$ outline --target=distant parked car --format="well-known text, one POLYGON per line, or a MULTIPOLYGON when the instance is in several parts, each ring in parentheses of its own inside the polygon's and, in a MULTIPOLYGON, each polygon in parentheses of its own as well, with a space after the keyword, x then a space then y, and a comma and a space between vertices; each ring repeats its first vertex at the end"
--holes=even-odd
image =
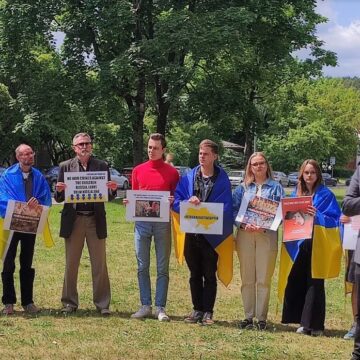
POLYGON ((118 186, 118 190, 119 189, 127 190, 129 187, 129 181, 127 177, 123 175, 117 170, 115 168, 109 168, 111 180, 116 182, 118 186))
POLYGON ((191 168, 186 166, 175 166, 175 167, 179 173, 180 176, 186 175, 190 170, 191 172, 191 168))
POLYGON ((337 184, 337 180, 336 178, 332 178, 330 174, 326 173, 322 173, 323 183, 324 185, 329 186, 336 186, 337 184))
POLYGON ((54 166, 52 167, 51 167, 47 170, 44 173, 45 178, 47 181, 49 185, 52 192, 55 192, 55 186, 57 182, 59 171, 59 166, 54 166))
POLYGON ((296 186, 298 183, 298 179, 299 173, 297 172, 291 172, 293 173, 289 173, 288 178, 288 186, 296 186))
POLYGON ((132 183, 132 175, 133 167, 126 167, 121 170, 121 174, 126 177, 127 177, 129 183, 129 187, 131 187, 132 183))
POLYGON ((289 186, 289 180, 286 174, 282 172, 277 171, 273 171, 273 176, 274 180, 280 183, 280 185, 285 186, 289 186))
POLYGON ((232 189, 238 186, 244 181, 245 171, 243 170, 233 170, 228 173, 228 174, 232 189))

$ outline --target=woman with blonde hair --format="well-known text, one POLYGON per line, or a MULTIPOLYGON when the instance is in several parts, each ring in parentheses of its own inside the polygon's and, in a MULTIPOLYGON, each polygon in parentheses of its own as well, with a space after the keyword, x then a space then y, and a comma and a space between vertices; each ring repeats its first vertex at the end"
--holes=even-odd
MULTIPOLYGON (((240 322, 240 328, 245 329, 250 329, 254 328, 254 318, 256 317, 258 321, 257 325, 260 330, 266 329, 266 325, 270 293, 271 281, 275 266, 278 246, 277 244, 278 236, 276 231, 266 230, 255 225, 249 224, 241 224, 234 222, 238 229, 236 240, 236 248, 240 263, 240 271, 242 283, 241 287, 241 291, 245 315, 245 319, 240 322)), ((265 156, 262 152, 254 152, 249 159, 246 168, 244 183, 235 189, 233 196, 233 215, 235 220, 237 215, 245 194, 246 193, 252 196, 258 196, 276 201, 280 201, 284 195, 284 191, 282 187, 279 183, 272 179, 272 171, 269 163, 265 156)))

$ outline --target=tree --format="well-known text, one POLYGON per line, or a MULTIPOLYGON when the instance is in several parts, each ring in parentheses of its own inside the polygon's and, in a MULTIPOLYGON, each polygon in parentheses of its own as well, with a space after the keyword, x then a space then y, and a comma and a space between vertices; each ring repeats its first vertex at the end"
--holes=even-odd
POLYGON ((317 80, 302 80, 291 86, 284 87, 274 94, 273 102, 270 106, 270 114, 269 127, 266 134, 260 139, 259 144, 269 157, 274 167, 286 171, 295 171, 305 158, 313 158, 321 162, 334 155, 338 166, 344 165, 352 158, 355 153, 358 141, 357 135, 360 124, 360 92, 353 88, 347 88, 341 79, 321 79, 317 80))

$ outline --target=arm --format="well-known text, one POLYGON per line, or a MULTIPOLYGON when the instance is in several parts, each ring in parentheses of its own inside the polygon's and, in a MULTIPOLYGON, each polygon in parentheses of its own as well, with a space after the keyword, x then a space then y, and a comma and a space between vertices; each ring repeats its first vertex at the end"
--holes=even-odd
POLYGON ((54 194, 54 198, 57 203, 64 201, 65 197, 65 193, 64 191, 66 186, 64 182, 64 166, 59 165, 61 166, 60 167, 57 181, 56 186, 56 190, 54 194))
POLYGON ((232 203, 233 221, 238 228, 239 224, 235 222, 235 220, 239 211, 242 199, 243 198, 244 190, 243 186, 239 185, 235 190, 232 196, 232 203))
POLYGON ((358 166, 353 176, 352 176, 350 184, 348 188, 342 204, 342 210, 345 215, 350 216, 359 215, 360 213, 360 194, 359 185, 360 167, 358 166))

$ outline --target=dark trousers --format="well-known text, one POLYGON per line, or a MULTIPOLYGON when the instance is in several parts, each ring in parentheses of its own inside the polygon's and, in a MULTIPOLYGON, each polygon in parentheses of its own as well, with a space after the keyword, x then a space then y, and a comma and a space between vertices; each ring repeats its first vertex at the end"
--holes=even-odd
POLYGON ((360 360, 360 315, 359 317, 360 311, 360 265, 356 263, 355 266, 355 280, 357 295, 357 306, 356 325, 356 329, 354 341, 354 349, 352 359, 355 360, 360 360))
POLYGON ((20 261, 20 279, 21 301, 22 307, 34 302, 33 301, 33 284, 35 275, 35 271, 32 267, 36 234, 31 234, 15 232, 12 239, 3 265, 2 278, 3 289, 2 304, 16 304, 16 296, 14 283, 15 261, 17 251, 18 243, 21 242, 20 261))
POLYGON ((324 330, 325 314, 325 296, 324 279, 312 279, 311 268, 312 241, 308 238, 300 247, 299 253, 289 275, 285 294, 282 319, 282 323, 300 323, 306 330, 324 330))
POLYGON ((208 242, 202 235, 196 234, 187 234, 186 236, 184 253, 186 261, 190 271, 190 281, 189 279, 192 301, 194 310, 206 312, 213 312, 213 309, 216 297, 217 289, 217 279, 216 275, 217 267, 218 255, 208 242))

